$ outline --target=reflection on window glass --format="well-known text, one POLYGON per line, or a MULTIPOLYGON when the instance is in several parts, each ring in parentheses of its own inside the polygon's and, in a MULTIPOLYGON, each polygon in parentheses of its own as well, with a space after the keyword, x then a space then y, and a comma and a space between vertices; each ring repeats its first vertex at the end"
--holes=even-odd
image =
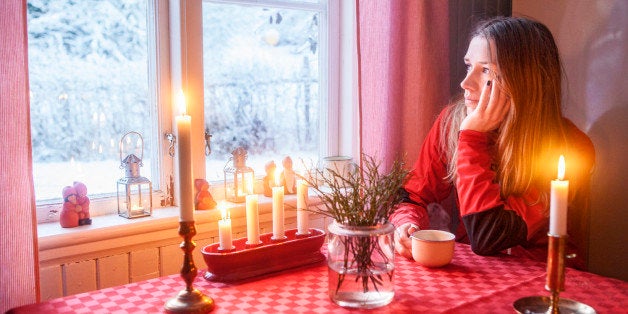
POLYGON ((205 94, 205 119, 206 127, 212 135, 212 152, 207 161, 207 180, 222 180, 224 167, 232 152, 240 146, 248 151, 247 165, 254 168, 256 175, 264 175, 264 163, 273 160, 279 167, 284 156, 291 156, 297 168, 301 159, 310 162, 318 157, 320 100, 319 39, 319 12, 305 10, 251 6, 232 4, 203 2, 203 54, 205 94))
MULTIPOLYGON (((28 0, 28 34, 31 123, 35 190, 38 200, 60 198, 63 187, 79 180, 87 185, 89 194, 115 193, 116 181, 124 174, 119 168, 120 162, 118 142, 127 131, 136 131, 142 133, 146 152, 151 150, 150 136, 151 126, 147 64, 147 43, 146 0, 77 1, 69 0, 28 0)), ((150 154, 144 154, 144 167, 140 170, 143 176, 150 178, 150 154)))

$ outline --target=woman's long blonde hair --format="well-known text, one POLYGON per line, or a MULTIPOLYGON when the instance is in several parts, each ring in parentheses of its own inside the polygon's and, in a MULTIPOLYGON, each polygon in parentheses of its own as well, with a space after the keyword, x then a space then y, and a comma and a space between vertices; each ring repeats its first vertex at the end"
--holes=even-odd
MULTIPOLYGON (((510 110, 500 127, 496 132, 496 160, 493 161, 496 167, 497 179, 501 186, 502 197, 522 194, 533 184, 549 184, 549 180, 556 175, 556 161, 565 144, 561 106, 561 81, 562 69, 557 47, 549 29, 541 23, 526 18, 498 17, 480 23, 471 34, 471 38, 479 37, 487 40, 490 45, 494 45, 500 75, 497 83, 502 86, 510 98, 510 110)), ((449 161, 448 178, 455 183, 459 125, 466 115, 465 102, 460 100, 451 105, 441 127, 441 143, 449 161)))

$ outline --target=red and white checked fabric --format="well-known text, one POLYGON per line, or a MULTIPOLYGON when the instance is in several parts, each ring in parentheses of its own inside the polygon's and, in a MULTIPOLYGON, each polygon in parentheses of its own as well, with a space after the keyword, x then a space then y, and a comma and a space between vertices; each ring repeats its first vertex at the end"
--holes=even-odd
MULTIPOLYGON (((456 244, 455 256, 451 264, 437 269, 424 268, 397 255, 395 262, 395 297, 392 303, 382 308, 361 311, 345 309, 334 304, 328 297, 327 267, 324 262, 312 266, 299 268, 235 283, 210 282, 203 279, 201 270, 193 286, 213 298, 216 306, 213 313, 371 313, 513 313, 513 302, 523 297, 549 294, 545 289, 545 263, 510 256, 484 257, 473 254, 468 245, 456 244)), ((15 313, 162 313, 165 302, 176 295, 186 285, 179 275, 173 275, 52 300, 15 309, 15 313)), ((561 293, 561 297, 579 301, 593 307, 599 313, 628 313, 628 282, 570 269, 566 270, 565 291, 561 293)), ((202 261, 196 265, 201 269, 205 266, 202 261)))

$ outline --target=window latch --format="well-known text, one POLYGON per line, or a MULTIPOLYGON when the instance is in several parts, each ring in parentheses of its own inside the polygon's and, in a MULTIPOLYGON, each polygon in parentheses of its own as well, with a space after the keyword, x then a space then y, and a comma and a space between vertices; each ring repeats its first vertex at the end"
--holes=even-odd
POLYGON ((211 154, 211 139, 212 135, 209 131, 209 129, 206 129, 204 134, 205 142, 205 155, 208 156, 211 154))
POLYGON ((174 134, 170 133, 166 133, 165 136, 165 137, 169 142, 168 153, 170 157, 174 157, 175 155, 175 149, 176 137, 174 134))
MULTIPOLYGON (((169 156, 174 157, 175 155, 175 151, 176 137, 174 134, 170 133, 166 133, 165 136, 169 143, 168 152, 169 156)), ((208 129, 206 129, 204 134, 205 146, 205 155, 208 156, 211 154, 211 140, 212 134, 210 134, 208 129)))

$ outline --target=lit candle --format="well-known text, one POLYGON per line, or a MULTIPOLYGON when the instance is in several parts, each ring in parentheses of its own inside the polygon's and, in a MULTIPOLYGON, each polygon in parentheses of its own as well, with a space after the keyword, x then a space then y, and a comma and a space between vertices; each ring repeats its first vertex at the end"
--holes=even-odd
POLYGON ((259 244, 259 228, 258 205, 258 195, 256 194, 246 195, 246 209, 247 231, 247 243, 250 245, 254 245, 259 244))
POLYGON ((309 234, 308 225, 308 213, 306 212, 307 206, 308 190, 308 186, 305 180, 299 179, 297 182, 297 234, 309 234))
POLYGON ((224 250, 232 250, 232 234, 231 225, 230 212, 227 211, 225 202, 221 202, 219 206, 221 213, 221 220, 218 221, 219 229, 219 249, 224 250))
POLYGON ((567 218, 568 198, 569 180, 564 180, 565 168, 565 161, 563 156, 561 155, 559 159, 558 168, 558 176, 557 180, 552 180, 551 183, 550 216, 550 223, 549 234, 555 236, 562 236, 567 235, 567 218))
POLYGON ((180 195, 179 201, 180 209, 180 221, 194 221, 194 194, 192 172, 192 151, 190 135, 191 135, 191 117, 186 114, 186 105, 184 96, 182 90, 178 96, 177 101, 181 114, 176 117, 178 152, 179 185, 180 195))
POLYGON ((277 167, 275 174, 275 185, 272 189, 273 205, 272 209, 273 225, 273 239, 281 239, 285 237, 284 230, 284 189, 281 185, 280 175, 281 171, 277 167))
POLYGON ((143 212, 143 207, 136 205, 132 205, 132 207, 131 212, 134 213, 139 213, 143 212))

